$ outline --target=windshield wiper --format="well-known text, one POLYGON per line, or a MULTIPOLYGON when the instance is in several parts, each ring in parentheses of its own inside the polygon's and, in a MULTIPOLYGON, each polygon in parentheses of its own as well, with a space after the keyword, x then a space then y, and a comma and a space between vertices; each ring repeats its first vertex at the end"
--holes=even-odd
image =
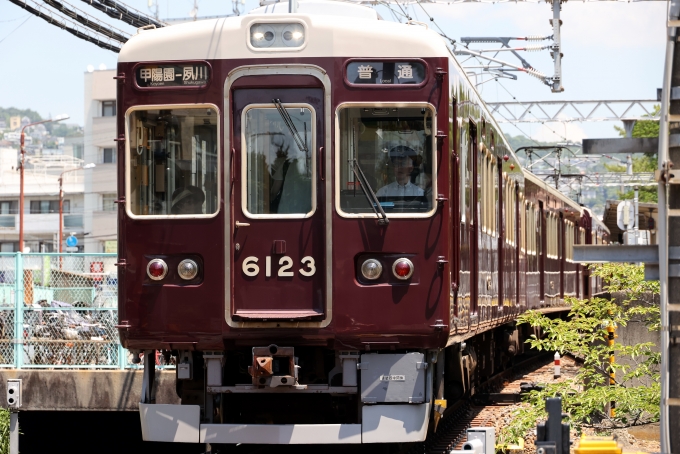
POLYGON ((305 141, 303 141, 290 116, 285 108, 283 107, 280 99, 272 99, 272 101, 275 105, 277 110, 294 139, 295 142, 300 151, 304 151, 307 156, 308 151, 309 151, 305 141))
POLYGON ((376 195, 368 183, 364 173, 359 165, 357 158, 351 160, 353 172, 359 181, 361 188, 373 210, 378 218, 378 225, 388 225, 389 221, 384 210, 380 204, 376 195))

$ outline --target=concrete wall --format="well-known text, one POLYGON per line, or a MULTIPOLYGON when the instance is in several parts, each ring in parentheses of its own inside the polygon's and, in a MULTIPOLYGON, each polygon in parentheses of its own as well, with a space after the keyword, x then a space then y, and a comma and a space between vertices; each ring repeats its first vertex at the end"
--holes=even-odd
MULTIPOLYGON (((97 370, 93 371, 83 370, 9 370, 0 370, 0 406, 6 407, 6 385, 8 379, 22 379, 22 411, 138 411, 138 406, 141 396, 143 370, 97 370)), ((156 371, 157 388, 156 403, 181 404, 175 392, 175 371, 156 371)))
MULTIPOLYGON (((659 353, 660 337, 660 331, 650 332, 643 319, 639 315, 629 321, 626 327, 618 327, 616 330, 616 342, 623 345, 630 346, 650 342, 654 344, 653 351, 659 353)), ((660 303, 659 299, 659 295, 653 295, 649 294, 644 297, 643 301, 635 303, 635 305, 655 305, 658 307, 660 303)), ((616 293, 612 295, 617 303, 621 304, 630 296, 620 293, 616 293)), ((620 364, 632 364, 632 359, 624 357, 616 357, 616 362, 620 364)), ((643 379, 629 384, 632 385, 640 385, 638 384, 650 385, 649 379, 643 379)))

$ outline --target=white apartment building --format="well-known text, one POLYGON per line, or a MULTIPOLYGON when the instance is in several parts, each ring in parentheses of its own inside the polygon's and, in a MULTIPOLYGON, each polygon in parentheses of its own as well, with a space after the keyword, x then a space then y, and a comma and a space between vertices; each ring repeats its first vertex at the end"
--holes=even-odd
POLYGON ((83 162, 97 164, 94 168, 84 171, 84 231, 90 233, 84 237, 84 253, 116 252, 117 238, 117 206, 114 202, 117 198, 117 166, 116 123, 116 81, 112 78, 116 75, 114 70, 98 70, 84 74, 84 139, 83 162))
MULTIPOLYGON (((64 196, 63 213, 64 219, 63 240, 72 234, 78 239, 78 246, 70 251, 82 251, 84 202, 83 197, 84 180, 82 175, 89 170, 68 171, 82 167, 83 161, 71 156, 55 155, 57 156, 27 156, 24 175, 24 247, 30 252, 58 252, 59 208, 59 177, 65 170, 63 184, 64 196)), ((19 237, 20 175, 18 168, 19 148, 0 148, 0 252, 17 252, 19 248, 19 237)))

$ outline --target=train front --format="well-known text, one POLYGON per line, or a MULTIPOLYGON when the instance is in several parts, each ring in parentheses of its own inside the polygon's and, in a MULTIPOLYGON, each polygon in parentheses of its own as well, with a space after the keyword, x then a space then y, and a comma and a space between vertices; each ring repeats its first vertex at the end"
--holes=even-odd
POLYGON ((449 335, 452 191, 448 178, 452 164, 447 51, 439 37, 423 25, 402 25, 379 20, 371 9, 339 3, 330 15, 280 14, 237 17, 141 31, 122 48, 118 68, 120 292, 119 310, 121 343, 146 365, 140 411, 144 440, 213 443, 393 443, 423 441, 426 435, 443 377, 443 349, 449 335), (181 406, 155 401, 154 363, 160 357, 176 365, 176 387, 181 406))

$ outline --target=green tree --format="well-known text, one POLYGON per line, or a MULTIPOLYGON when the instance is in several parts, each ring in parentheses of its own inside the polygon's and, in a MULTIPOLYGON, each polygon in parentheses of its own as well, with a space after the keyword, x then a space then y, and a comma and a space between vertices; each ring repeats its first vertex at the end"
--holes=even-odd
MULTIPOLYGON (((654 138, 659 136, 659 128, 660 128, 658 120, 640 120, 635 123, 632 133, 632 138, 654 138)), ((660 113, 660 105, 654 105, 652 113, 643 115, 643 117, 658 117, 660 113)), ((615 125, 614 127, 621 137, 626 137, 624 128, 615 125)))
POLYGON ((41 116, 36 112, 29 109, 20 109, 12 107, 8 108, 4 108, 0 107, 0 118, 5 120, 8 126, 9 126, 10 117, 17 116, 24 117, 24 116, 28 117, 32 121, 38 121, 42 120, 41 116))
POLYGON ((606 264, 595 266, 591 272, 605 280, 607 292, 625 292, 627 298, 620 305, 606 298, 592 298, 588 300, 568 299, 572 306, 567 320, 551 319, 536 311, 528 311, 519 318, 519 322, 542 328, 543 337, 532 336, 528 341, 534 349, 569 353, 582 361, 582 366, 574 378, 557 383, 546 384, 542 390, 530 392, 507 426, 499 433, 500 446, 511 444, 531 431, 539 420, 546 419, 544 398, 562 396, 563 411, 569 414, 569 422, 580 432, 583 426, 593 426, 603 429, 608 429, 655 421, 659 418, 660 395, 659 372, 660 354, 653 351, 654 343, 644 343, 628 346, 615 343, 613 347, 607 345, 607 325, 624 326, 633 318, 642 318, 651 331, 658 331, 660 323, 659 306, 652 303, 641 303, 646 295, 655 295, 659 293, 659 283, 645 281, 643 267, 627 264, 606 264), (615 358, 627 357, 626 364, 609 363, 610 351, 614 351, 615 358), (611 418, 605 408, 610 401, 616 402, 616 416, 611 418), (614 385, 609 385, 610 371, 617 373, 614 385))
MULTIPOLYGON (((655 138, 659 136, 659 122, 656 120, 640 120, 635 123, 632 133, 632 138, 655 138)), ((633 173, 648 172, 654 172, 657 168, 657 154, 649 154, 633 157, 633 173)), ((657 203, 658 199, 657 186, 643 186, 639 188, 639 201, 645 203, 657 203)), ((630 200, 634 198, 634 191, 630 190, 625 192, 618 191, 618 198, 621 200, 630 200)), ((608 170, 612 172, 626 172, 625 166, 612 165, 607 165, 608 170)), ((660 105, 655 105, 652 114, 643 116, 647 117, 654 117, 659 116, 660 110, 660 105)), ((625 130, 618 126, 613 126, 621 137, 625 137, 625 130)))

